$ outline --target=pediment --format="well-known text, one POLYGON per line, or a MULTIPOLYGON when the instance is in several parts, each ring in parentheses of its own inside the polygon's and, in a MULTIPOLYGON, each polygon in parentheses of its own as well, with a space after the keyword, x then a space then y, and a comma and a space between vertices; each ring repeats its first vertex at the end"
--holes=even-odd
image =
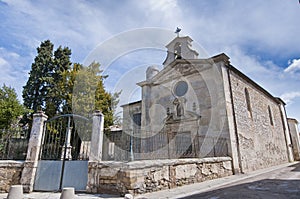
POLYGON ((156 85, 171 81, 177 79, 182 78, 180 77, 186 76, 197 73, 201 73, 204 70, 206 70, 213 66, 212 65, 212 64, 206 60, 202 60, 196 59, 198 60, 176 60, 168 65, 151 79, 139 83, 137 84, 141 86, 146 85, 156 85))

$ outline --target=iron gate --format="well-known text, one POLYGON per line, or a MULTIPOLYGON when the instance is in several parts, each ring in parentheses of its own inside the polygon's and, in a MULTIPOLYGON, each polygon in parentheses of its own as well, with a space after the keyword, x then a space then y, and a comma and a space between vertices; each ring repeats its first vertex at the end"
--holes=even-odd
POLYGON ((79 115, 71 114, 67 114, 65 115, 57 116, 49 120, 44 123, 44 131, 42 139, 42 143, 35 182, 34 186, 34 190, 39 191, 55 191, 62 190, 63 187, 73 187, 78 191, 82 191, 86 190, 86 186, 88 174, 88 160, 89 156, 92 127, 92 122, 87 118, 79 115))

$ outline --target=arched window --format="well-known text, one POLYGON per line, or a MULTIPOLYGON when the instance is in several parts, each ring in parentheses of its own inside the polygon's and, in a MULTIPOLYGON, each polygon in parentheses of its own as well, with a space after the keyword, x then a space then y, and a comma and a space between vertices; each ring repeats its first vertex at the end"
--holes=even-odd
POLYGON ((246 102, 247 106, 247 110, 250 118, 251 117, 252 119, 252 112, 250 98, 249 93, 247 88, 246 87, 244 91, 245 93, 246 102))
POLYGON ((271 109, 269 105, 268 106, 268 111, 270 123, 273 127, 274 124, 273 121, 273 117, 271 109))
POLYGON ((174 49, 175 59, 181 59, 182 58, 181 53, 181 44, 180 43, 176 43, 174 49))
POLYGON ((141 113, 137 113, 133 114, 133 121, 137 126, 141 126, 141 113))

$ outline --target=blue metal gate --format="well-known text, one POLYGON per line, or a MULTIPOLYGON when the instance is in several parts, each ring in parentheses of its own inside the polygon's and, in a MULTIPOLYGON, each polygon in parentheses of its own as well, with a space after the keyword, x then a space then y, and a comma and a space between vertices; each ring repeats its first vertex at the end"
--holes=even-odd
POLYGON ((41 148, 34 188, 35 191, 58 191, 65 187, 73 187, 78 191, 85 191, 88 175, 88 160, 89 156, 92 127, 92 122, 87 118, 79 115, 71 114, 67 114, 65 115, 57 116, 45 122, 41 148))

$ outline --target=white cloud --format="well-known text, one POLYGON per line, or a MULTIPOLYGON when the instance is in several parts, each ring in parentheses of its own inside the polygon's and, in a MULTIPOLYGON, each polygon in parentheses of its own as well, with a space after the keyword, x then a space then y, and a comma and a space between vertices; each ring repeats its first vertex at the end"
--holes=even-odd
POLYGON ((1 69, 7 67, 8 63, 6 60, 0 57, 0 67, 1 69))
POLYGON ((157 0, 151 0, 149 1, 150 9, 151 9, 155 11, 169 12, 174 9, 178 8, 178 6, 176 0, 167 0, 163 1, 157 0))
POLYGON ((285 93, 282 95, 281 96, 281 97, 288 105, 293 103, 293 100, 296 98, 300 97, 300 91, 294 91, 296 92, 291 92, 285 93))
MULTIPOLYGON (((159 17, 163 17, 164 20, 173 20, 181 16, 181 12, 180 8, 179 8, 176 0, 163 0, 165 1, 157 0, 150 0, 148 5, 146 4, 143 5, 147 5, 147 6, 151 12, 162 16, 159 17)), ((158 17, 157 15, 156 17, 158 17)))
POLYGON ((178 4, 179 1, 175 0, 152 0, 148 1, 135 1, 137 4, 137 8, 138 10, 142 10, 144 14, 144 16, 140 16, 143 21, 142 25, 148 24, 146 26, 156 26, 173 29, 175 30, 176 26, 183 27, 186 22, 182 12, 183 7, 180 7, 178 4))
POLYGON ((4 59, 5 58, 0 57, 0 69, 1 73, 0 84, 1 88, 3 84, 7 84, 5 85, 10 86, 10 82, 11 83, 15 81, 17 80, 14 78, 13 71, 10 64, 4 59))
POLYGON ((284 71, 284 72, 293 73, 299 71, 300 71, 300 59, 294 59, 291 61, 289 61, 289 65, 284 71))
POLYGON ((285 69, 282 67, 280 67, 273 63, 272 60, 262 61, 258 56, 250 55, 245 52, 237 46, 231 46, 225 48, 225 52, 230 58, 232 65, 233 65, 269 92, 276 97, 278 96, 285 101, 287 112, 288 117, 292 117, 300 119, 300 87, 299 89, 300 82, 299 78, 290 73, 284 73, 285 69))
MULTIPOLYGON (((300 110, 298 97, 300 78, 294 75, 300 70, 300 59, 292 60, 288 67, 277 65, 300 55, 300 36, 299 22, 300 14, 298 1, 285 1, 277 0, 267 1, 255 0, 246 2, 237 0, 225 1, 203 1, 151 0, 147 1, 131 0, 119 2, 109 1, 65 1, 55 0, 51 1, 9 0, 3 0, 8 6, 3 7, 3 18, 0 25, 2 38, 7 38, 0 41, 0 46, 5 46, 6 50, 0 49, 0 55, 1 81, 7 81, 11 86, 16 86, 19 93, 26 80, 28 70, 36 54, 35 48, 45 39, 49 39, 56 45, 69 46, 72 50, 72 61, 83 63, 84 58, 100 43, 105 44, 105 40, 121 32, 136 28, 153 27, 159 27, 173 30, 178 26, 182 28, 181 35, 189 35, 193 40, 206 48, 210 56, 223 52, 230 56, 232 64, 273 94, 279 96, 284 96, 288 106, 288 114, 292 112, 300 120, 300 114, 292 110, 300 110)), ((105 54, 120 52, 120 42, 113 46, 107 46, 105 54)), ((114 78, 118 75, 127 73, 121 63, 109 78, 114 78)), ((98 53, 99 58, 103 67, 110 64, 103 53, 98 53)), ((149 37, 149 35, 140 34, 138 38, 149 37)), ((166 56, 162 55, 162 62, 166 56)), ((140 76, 144 76, 141 71, 140 76)))
POLYGON ((4 83, 5 85, 13 87, 16 91, 18 95, 19 100, 21 100, 22 87, 24 86, 27 78, 27 72, 22 65, 25 61, 23 57, 14 52, 11 52, 6 49, 2 47, 0 47, 0 55, 1 53, 0 62, 0 69, 1 73, 0 84, 1 87, 4 83))
POLYGON ((6 1, 10 9, 10 14, 7 19, 10 24, 10 28, 14 26, 19 28, 13 33, 16 38, 24 43, 31 48, 36 48, 40 42, 46 39, 50 39, 55 44, 70 47, 75 55, 76 61, 81 61, 86 55, 86 53, 82 54, 82 51, 87 51, 104 39, 110 36, 111 34, 108 30, 109 24, 108 17, 105 15, 100 7, 85 1, 50 1, 46 3, 38 2, 33 2, 28 0, 20 1, 13 0, 11 1, 6 1))
POLYGON ((232 46, 228 47, 225 47, 224 53, 226 53, 230 58, 231 64, 264 88, 272 94, 276 96, 280 95, 286 88, 285 79, 289 79, 285 76, 282 76, 282 69, 278 66, 273 63, 272 60, 262 61, 258 56, 248 54, 241 49, 237 46, 232 46))
POLYGON ((187 10, 187 3, 182 3, 184 20, 186 26, 188 25, 190 33, 211 50, 214 51, 221 49, 225 46, 232 45, 238 45, 245 48, 251 47, 251 50, 256 52, 258 51, 276 56, 286 56, 290 53, 300 52, 299 48, 300 42, 300 30, 298 26, 300 14, 299 11, 299 4, 295 1, 283 1, 279 0, 267 1, 254 0, 245 2, 246 1, 231 0, 233 1, 214 1, 210 3, 201 0, 199 4, 191 3, 187 10), (280 14, 277 13, 280 9, 280 14))
POLYGON ((245 73, 249 75, 254 75, 258 73, 264 73, 268 72, 267 68, 261 64, 257 58, 257 57, 245 53, 242 49, 237 46, 226 46, 228 47, 224 47, 224 52, 231 58, 230 60, 233 65, 237 67, 245 73))

